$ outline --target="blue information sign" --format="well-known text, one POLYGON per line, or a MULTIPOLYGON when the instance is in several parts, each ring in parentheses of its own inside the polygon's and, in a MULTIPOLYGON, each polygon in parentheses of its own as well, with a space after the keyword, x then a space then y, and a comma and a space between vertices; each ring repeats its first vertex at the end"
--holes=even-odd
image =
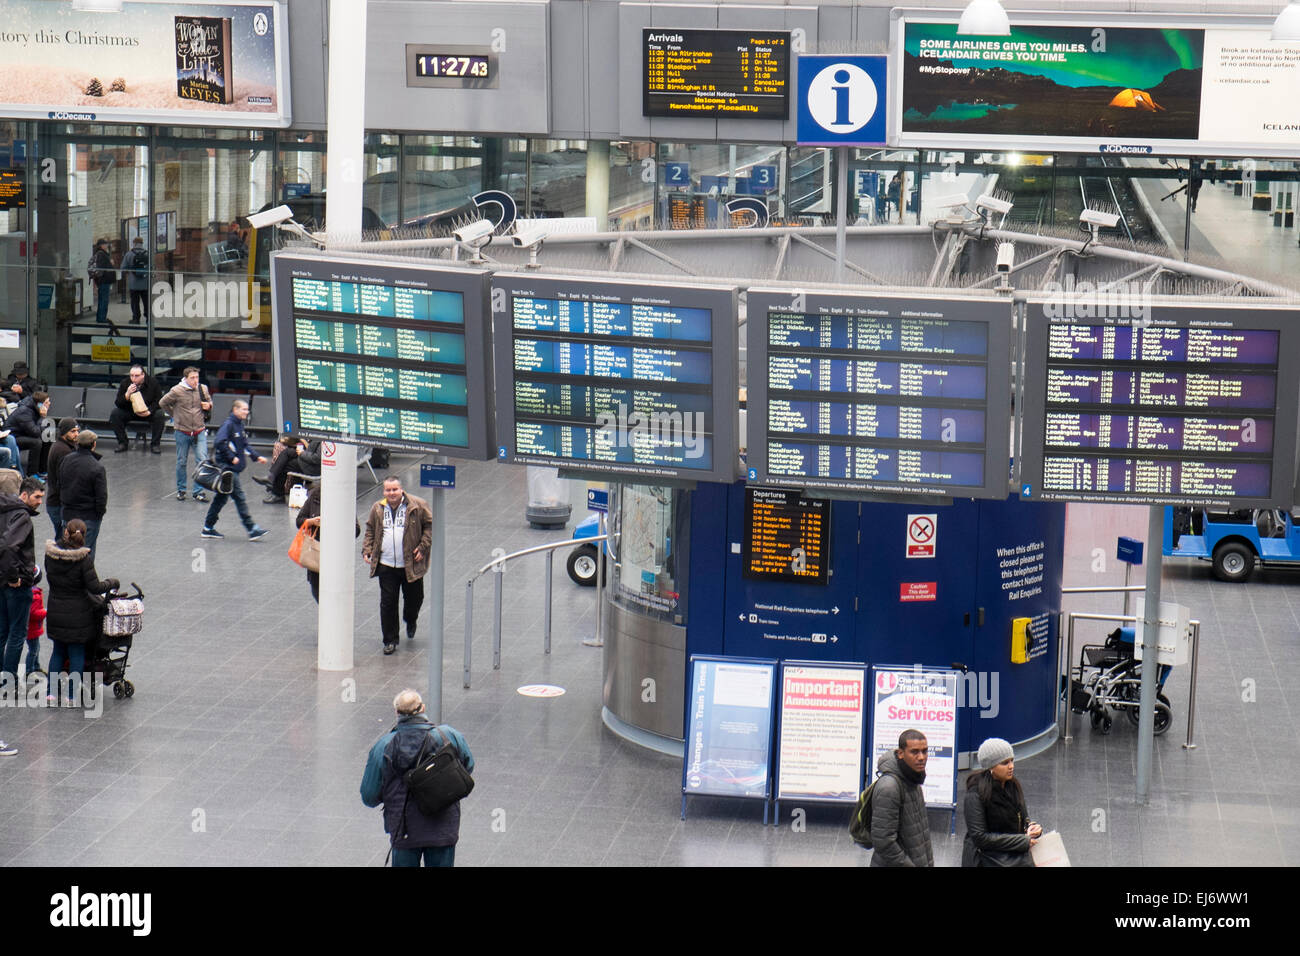
POLYGON ((429 487, 455 489, 455 465, 429 464, 425 463, 420 465, 420 487, 429 487))
POLYGON ((604 513, 608 512, 608 491, 600 489, 589 489, 587 495, 587 500, 588 510, 598 512, 604 513))
POLYGON ((690 164, 686 162, 667 162, 663 164, 664 170, 664 182, 666 186, 687 187, 691 186, 690 164))
POLYGON ((300 198, 310 194, 311 187, 310 183, 285 183, 283 186, 283 194, 285 200, 300 198))
POLYGON ((800 145, 846 145, 863 146, 884 145, 886 141, 887 56, 800 55, 798 61, 797 141, 800 145))
POLYGON ((772 191, 777 187, 778 167, 774 165, 755 165, 750 168, 749 184, 751 191, 755 193, 763 193, 772 191))
POLYGON ((684 819, 686 798, 692 794, 767 799, 770 793, 772 731, 776 662, 747 659, 693 656, 691 660, 691 682, 688 692, 687 732, 682 781, 684 819))
POLYGON ((1127 537, 1119 536, 1117 546, 1117 560, 1133 565, 1142 565, 1144 545, 1142 541, 1127 537))

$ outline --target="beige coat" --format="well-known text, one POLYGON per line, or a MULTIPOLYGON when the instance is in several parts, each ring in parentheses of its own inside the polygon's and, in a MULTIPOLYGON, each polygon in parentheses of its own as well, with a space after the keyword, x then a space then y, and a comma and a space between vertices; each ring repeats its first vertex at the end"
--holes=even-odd
POLYGON ((201 384, 198 390, 192 389, 182 382, 174 386, 164 395, 159 404, 160 408, 173 418, 176 430, 192 434, 203 430, 207 427, 203 417, 202 401, 212 402, 207 387, 201 384))
MULTIPOLYGON (((403 541, 404 570, 408 582, 413 582, 423 577, 428 571, 428 561, 432 535, 432 515, 429 504, 420 498, 404 493, 407 510, 403 541), (414 551, 418 548, 422 554, 417 562, 414 556, 414 551)), ((383 513, 386 503, 382 500, 373 505, 367 519, 363 544, 363 553, 371 567, 370 577, 377 576, 383 537, 383 513)))

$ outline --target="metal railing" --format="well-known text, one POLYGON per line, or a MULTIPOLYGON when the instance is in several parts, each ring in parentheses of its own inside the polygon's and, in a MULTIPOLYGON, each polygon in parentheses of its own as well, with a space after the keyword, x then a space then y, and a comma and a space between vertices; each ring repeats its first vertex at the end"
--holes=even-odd
MULTIPOLYGON (((1066 640, 1066 653, 1064 675, 1064 715, 1061 741, 1068 742, 1073 739, 1070 730, 1072 709, 1074 636, 1076 620, 1100 621, 1124 623, 1141 622, 1140 618, 1126 613, 1118 615, 1095 614, 1080 612, 1066 612, 1063 616, 1067 618, 1069 624, 1064 628, 1058 627, 1058 655, 1062 633, 1066 640)), ((1195 749, 1194 736, 1196 693, 1198 673, 1200 632, 1200 621, 1189 620, 1191 643, 1190 679, 1186 741, 1182 745, 1184 749, 1195 749)), ((1125 593, 1125 610, 1127 610, 1129 592, 1144 592, 1145 586, 1135 585, 1119 587, 1092 587, 1062 588, 1062 594, 1111 593, 1125 593)), ((1058 675, 1062 671, 1058 665, 1058 675)))
MULTIPOLYGON (((466 582, 466 594, 463 687, 467 689, 471 686, 473 599, 475 581, 485 573, 494 571, 493 670, 499 670, 501 662, 503 572, 507 563, 514 559, 537 553, 545 553, 546 559, 543 628, 544 653, 551 654, 551 631, 554 552, 560 548, 604 543, 610 539, 610 533, 600 535, 569 539, 531 547, 495 558, 476 571, 466 582)), ((601 606, 603 602, 604 582, 604 548, 597 547, 596 644, 600 643, 602 624, 601 606)))

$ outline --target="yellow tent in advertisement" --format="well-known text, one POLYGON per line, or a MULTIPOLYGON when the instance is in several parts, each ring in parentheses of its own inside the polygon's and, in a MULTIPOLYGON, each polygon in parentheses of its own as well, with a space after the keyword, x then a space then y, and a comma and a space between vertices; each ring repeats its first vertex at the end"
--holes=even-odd
POLYGON ((1163 107, 1156 103, 1148 92, 1128 88, 1121 91, 1110 101, 1109 105, 1117 107, 1142 109, 1150 112, 1165 111, 1163 107))

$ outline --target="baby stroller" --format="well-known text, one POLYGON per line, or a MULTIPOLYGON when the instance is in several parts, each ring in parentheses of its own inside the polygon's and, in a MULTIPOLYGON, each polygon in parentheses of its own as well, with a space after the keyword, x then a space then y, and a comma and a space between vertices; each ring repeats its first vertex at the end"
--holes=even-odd
MULTIPOLYGON (((1134 726, 1139 725, 1139 711, 1142 662, 1134 659, 1134 627, 1121 627, 1109 634, 1104 645, 1087 645, 1082 648, 1078 667, 1072 670, 1070 684, 1070 702, 1073 713, 1090 715, 1091 726, 1108 735, 1118 711, 1123 711, 1134 726)), ((1164 683, 1172 669, 1170 665, 1160 665, 1157 674, 1157 691, 1154 709, 1154 734, 1158 736, 1166 732, 1173 723, 1172 707, 1169 698, 1163 694, 1164 683)))
POLYGON ((138 585, 132 582, 133 594, 124 594, 116 590, 108 593, 103 611, 103 622, 100 636, 86 665, 91 672, 101 674, 104 685, 112 685, 114 696, 118 699, 133 697, 134 685, 124 677, 134 636, 142 630, 143 595, 138 585))

